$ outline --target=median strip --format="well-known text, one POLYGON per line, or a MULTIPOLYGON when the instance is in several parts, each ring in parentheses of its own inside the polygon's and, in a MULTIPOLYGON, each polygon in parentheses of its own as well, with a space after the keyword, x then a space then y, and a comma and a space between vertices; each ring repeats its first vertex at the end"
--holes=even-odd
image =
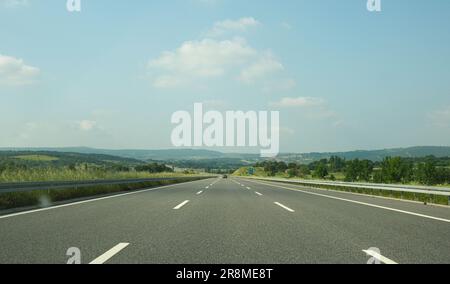
POLYGON ((187 200, 185 201, 173 208, 175 210, 179 210, 180 209, 188 203, 191 201, 187 200))
POLYGON ((108 251, 91 262, 89 263, 92 264, 96 265, 100 264, 103 264, 113 257, 113 256, 117 254, 129 245, 129 243, 120 243, 108 251))

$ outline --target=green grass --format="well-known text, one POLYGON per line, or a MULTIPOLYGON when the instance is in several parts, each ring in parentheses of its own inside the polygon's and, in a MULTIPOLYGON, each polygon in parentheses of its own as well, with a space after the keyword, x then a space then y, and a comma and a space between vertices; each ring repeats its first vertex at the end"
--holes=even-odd
POLYGON ((70 188, 63 190, 46 190, 27 192, 8 193, 0 194, 0 210, 10 209, 24 207, 47 207, 56 202, 66 201, 78 198, 91 197, 100 195, 134 191, 135 190, 144 189, 172 184, 203 179, 205 177, 195 177, 191 176, 175 180, 147 182, 119 185, 100 185, 82 188, 70 188))
POLYGON ((59 158, 46 155, 19 155, 21 156, 17 156, 13 157, 13 158, 26 161, 43 162, 50 162, 59 160, 59 158))
POLYGON ((137 172, 133 171, 127 172, 110 171, 101 169, 89 169, 85 170, 81 169, 57 168, 33 168, 31 169, 7 169, 0 173, 0 183, 19 182, 57 181, 80 181, 93 180, 116 179, 132 179, 149 178, 172 177, 177 177, 181 175, 178 173, 157 173, 153 174, 148 172, 137 172))
MULTIPOLYGON (((286 173, 277 173, 273 178, 283 178, 295 180, 317 180, 320 178, 313 177, 312 174, 300 177, 294 177, 290 178, 286 173)), ((329 174, 329 176, 323 181, 330 181, 330 176, 333 175, 336 179, 336 181, 340 181, 345 182, 345 173, 341 172, 333 172, 329 174)), ((233 175, 238 176, 245 176, 250 177, 251 175, 248 175, 248 167, 242 167, 236 171, 233 175)), ((265 172, 263 168, 256 168, 255 174, 252 177, 269 177, 267 173, 265 172)), ((413 181, 408 183, 403 183, 400 185, 421 186, 426 186, 418 182, 413 181)), ((449 188, 450 184, 438 184, 433 187, 444 188, 449 188)), ((365 181, 360 181, 363 183, 365 181)))
MULTIPOLYGON (((308 180, 313 179, 312 176, 307 176, 300 179, 298 177, 294 177, 290 179, 287 175, 282 173, 278 173, 274 178, 282 178, 286 179, 286 183, 290 183, 287 181, 299 181, 295 184, 321 189, 333 190, 356 193, 385 197, 409 200, 427 203, 430 203, 444 205, 450 205, 449 200, 447 196, 433 195, 427 194, 402 192, 385 190, 376 190, 368 188, 357 188, 349 187, 338 185, 312 185, 308 183, 301 183, 302 180, 308 180)), ((263 168, 256 168, 255 174, 252 176, 248 175, 247 168, 244 167, 236 171, 233 175, 237 176, 241 176, 259 178, 266 178, 269 176, 265 173, 263 168)), ((344 181, 344 175, 339 173, 333 173, 338 181, 344 181)))

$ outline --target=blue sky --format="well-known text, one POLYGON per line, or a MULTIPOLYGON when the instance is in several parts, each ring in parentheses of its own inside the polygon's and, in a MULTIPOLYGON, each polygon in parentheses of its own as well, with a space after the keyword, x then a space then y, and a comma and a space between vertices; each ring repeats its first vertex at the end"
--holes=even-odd
POLYGON ((281 152, 335 151, 428 145, 450 145, 450 0, 426 1, 382 0, 382 13, 367 12, 365 0, 324 0, 304 1, 246 0, 199 0, 131 1, 81 0, 83 10, 79 13, 68 13, 65 1, 0 0, 0 147, 85 146, 107 148, 170 148, 171 114, 179 110, 192 110, 194 102, 203 102, 209 109, 226 110, 279 110, 281 117, 281 152))

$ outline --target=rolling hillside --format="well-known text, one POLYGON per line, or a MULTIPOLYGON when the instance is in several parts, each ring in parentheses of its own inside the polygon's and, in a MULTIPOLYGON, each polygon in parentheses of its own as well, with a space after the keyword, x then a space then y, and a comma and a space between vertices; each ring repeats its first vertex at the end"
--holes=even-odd
MULTIPOLYGON (((0 148, 0 151, 17 151, 48 152, 52 152, 54 156, 61 152, 68 153, 73 153, 71 158, 76 158, 75 153, 92 155, 98 159, 103 160, 118 161, 120 160, 133 163, 140 161, 187 161, 191 160, 200 161, 216 159, 222 159, 233 160, 233 164, 242 162, 243 164, 260 160, 259 155, 255 154, 223 153, 218 151, 214 151, 201 149, 179 149, 157 150, 117 150, 99 149, 83 147, 75 147, 73 148, 0 148)), ((308 163, 334 156, 338 156, 347 159, 366 159, 374 161, 379 161, 388 156, 411 157, 423 157, 432 155, 438 157, 450 157, 450 147, 425 146, 423 147, 397 148, 391 149, 342 152, 308 153, 282 153, 278 156, 278 160, 289 162, 308 163)))

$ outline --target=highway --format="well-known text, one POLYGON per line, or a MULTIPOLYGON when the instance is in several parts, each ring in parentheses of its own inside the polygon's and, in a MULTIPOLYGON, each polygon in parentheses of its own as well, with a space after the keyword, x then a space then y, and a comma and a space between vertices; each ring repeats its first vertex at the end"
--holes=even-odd
POLYGON ((112 264, 132 263, 157 264, 263 264, 346 263, 366 264, 371 258, 383 263, 450 263, 450 207, 424 206, 423 204, 314 189, 295 185, 245 179, 235 177, 227 179, 210 179, 174 185, 27 212, 0 216, 0 263, 50 263, 63 264, 68 261, 67 250, 73 247, 81 249, 81 263, 112 264))

